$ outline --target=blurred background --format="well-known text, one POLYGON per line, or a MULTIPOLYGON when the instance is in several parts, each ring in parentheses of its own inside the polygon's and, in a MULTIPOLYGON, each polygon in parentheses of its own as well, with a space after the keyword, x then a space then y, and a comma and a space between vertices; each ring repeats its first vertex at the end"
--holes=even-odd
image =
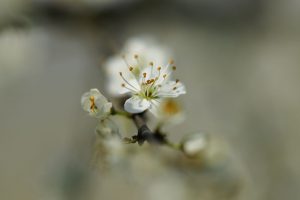
MULTIPOLYGON (((0 200, 79 199, 81 188, 88 188, 92 181, 87 180, 90 175, 88 164, 91 157, 96 122, 85 115, 80 106, 80 98, 83 93, 93 87, 103 89, 105 85, 102 64, 107 57, 117 53, 128 38, 140 35, 150 35, 173 50, 178 68, 178 76, 186 84, 188 93, 182 99, 188 118, 182 126, 171 128, 173 139, 195 130, 204 130, 216 134, 228 143, 244 174, 247 178, 243 194, 234 199, 265 200, 300 199, 300 133, 300 65, 300 1, 294 0, 221 0, 60 0, 0 0, 0 200), (74 193, 66 198, 52 195, 53 190, 71 191, 74 193)), ((112 185, 110 191, 116 190, 112 185)))

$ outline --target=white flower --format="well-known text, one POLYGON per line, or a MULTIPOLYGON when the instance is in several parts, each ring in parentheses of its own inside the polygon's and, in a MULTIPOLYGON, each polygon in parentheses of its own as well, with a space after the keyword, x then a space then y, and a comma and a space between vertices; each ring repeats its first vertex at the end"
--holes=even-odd
POLYGON ((100 119, 104 119, 108 117, 111 111, 112 105, 112 103, 107 101, 107 99, 100 93, 98 89, 91 89, 90 91, 83 94, 81 98, 81 104, 84 110, 88 112, 90 116, 92 116, 100 119))
POLYGON ((157 44, 152 38, 146 37, 134 37, 136 38, 129 39, 126 43, 120 54, 124 54, 123 58, 120 56, 115 56, 108 59, 104 66, 104 68, 107 74, 108 82, 107 87, 109 95, 115 96, 119 96, 124 95, 126 90, 120 87, 123 82, 124 81, 115 75, 120 72, 126 70, 129 66, 133 67, 132 74, 134 76, 139 77, 141 71, 148 67, 150 62, 153 62, 156 66, 166 64, 171 56, 170 51, 166 48, 162 46, 157 44), (138 63, 134 55, 139 55, 138 63))
MULTIPOLYGON (((159 66, 155 67, 153 63, 150 63, 144 70, 140 71, 139 76, 137 76, 132 72, 136 69, 130 65, 126 70, 119 72, 119 75, 123 81, 121 85, 122 89, 120 89, 120 93, 129 93, 133 96, 126 101, 124 107, 127 112, 134 113, 140 113, 148 109, 152 112, 155 112, 162 99, 167 98, 174 98, 186 93, 185 86, 178 80, 170 80, 172 72, 176 70, 176 68, 173 61, 170 61, 167 65, 163 66, 159 66)), ((138 63, 139 56, 135 55, 134 56, 138 63)))

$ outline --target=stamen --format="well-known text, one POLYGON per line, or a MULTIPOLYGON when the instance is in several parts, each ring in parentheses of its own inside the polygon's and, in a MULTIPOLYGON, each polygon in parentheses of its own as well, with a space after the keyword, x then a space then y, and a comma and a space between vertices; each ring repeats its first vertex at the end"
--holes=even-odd
POLYGON ((165 79, 167 75, 168 74, 164 74, 163 77, 165 79))
POLYGON ((151 71, 150 74, 151 72, 150 77, 151 77, 153 73, 154 62, 153 64, 152 60, 149 64, 151 67, 151 71))
POLYGON ((123 83, 122 85, 121 83, 121 87, 125 88, 129 90, 134 93, 138 92, 137 91, 133 89, 126 86, 127 85, 123 83))
POLYGON ((178 87, 174 87, 173 90, 176 90, 177 88, 178 87))
POLYGON ((130 66, 127 60, 126 61, 126 56, 124 55, 122 55, 123 60, 127 67, 131 67, 130 66))
POLYGON ((143 77, 146 78, 147 73, 143 73, 143 77))
MULTIPOLYGON (((120 75, 123 80, 130 86, 135 90, 138 91, 138 89, 128 82, 124 77, 122 73, 123 72, 119 72, 120 75)), ((128 89, 128 88, 127 87, 127 89, 128 89)))
POLYGON ((176 79, 176 83, 180 82, 179 81, 179 79, 176 79))
POLYGON ((170 66, 170 65, 174 65, 174 60, 172 59, 171 58, 165 68, 166 72, 167 70, 170 66))
POLYGON ((129 71, 133 71, 133 67, 130 66, 129 69, 129 71))
POLYGON ((157 70, 160 71, 161 69, 161 67, 158 67, 157 70))
POLYGON ((139 56, 137 55, 139 54, 135 54, 134 57, 136 59, 138 59, 139 56))
POLYGON ((176 70, 176 66, 172 66, 172 70, 175 71, 176 70))
POLYGON ((95 104, 95 100, 94 96, 90 96, 90 111, 91 109, 94 113, 97 108, 97 106, 95 104))

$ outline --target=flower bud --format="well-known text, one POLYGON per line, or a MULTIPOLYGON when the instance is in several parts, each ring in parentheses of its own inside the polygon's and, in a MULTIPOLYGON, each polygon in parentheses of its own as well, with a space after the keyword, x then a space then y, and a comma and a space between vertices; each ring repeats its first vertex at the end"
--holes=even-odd
POLYGON ((99 91, 100 90, 93 88, 95 89, 92 89, 88 92, 84 93, 81 98, 81 104, 84 110, 88 112, 90 116, 100 119, 104 119, 108 117, 110 115, 112 106, 112 103, 107 101, 106 97, 103 96, 99 91))
POLYGON ((207 134, 200 132, 198 133, 196 133, 189 135, 183 139, 183 140, 181 144, 182 151, 188 156, 193 157, 200 157, 204 156, 205 151, 207 148, 209 139, 207 134))

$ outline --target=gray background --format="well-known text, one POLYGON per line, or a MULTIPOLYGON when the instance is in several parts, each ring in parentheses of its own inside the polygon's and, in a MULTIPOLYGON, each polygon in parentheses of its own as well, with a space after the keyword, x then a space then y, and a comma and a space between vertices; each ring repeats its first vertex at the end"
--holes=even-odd
POLYGON ((151 35, 173 50, 178 68, 178 76, 187 86, 187 95, 181 97, 187 111, 187 119, 183 125, 171 129, 174 139, 194 130, 204 130, 218 134, 227 141, 249 177, 249 197, 244 199, 272 200, 299 199, 300 176, 299 135, 300 125, 300 66, 300 28, 299 24, 300 4, 297 0, 275 1, 249 0, 203 1, 99 1, 41 1, 1 0, 0 5, 0 179, 0 198, 4 200, 24 199, 23 200, 47 199, 47 190, 42 186, 52 167, 63 161, 70 159, 76 162, 88 162, 94 135, 95 122, 88 117, 80 108, 80 98, 82 93, 93 87, 105 88, 104 76, 101 66, 106 57, 118 51, 127 38, 139 35, 151 35))

